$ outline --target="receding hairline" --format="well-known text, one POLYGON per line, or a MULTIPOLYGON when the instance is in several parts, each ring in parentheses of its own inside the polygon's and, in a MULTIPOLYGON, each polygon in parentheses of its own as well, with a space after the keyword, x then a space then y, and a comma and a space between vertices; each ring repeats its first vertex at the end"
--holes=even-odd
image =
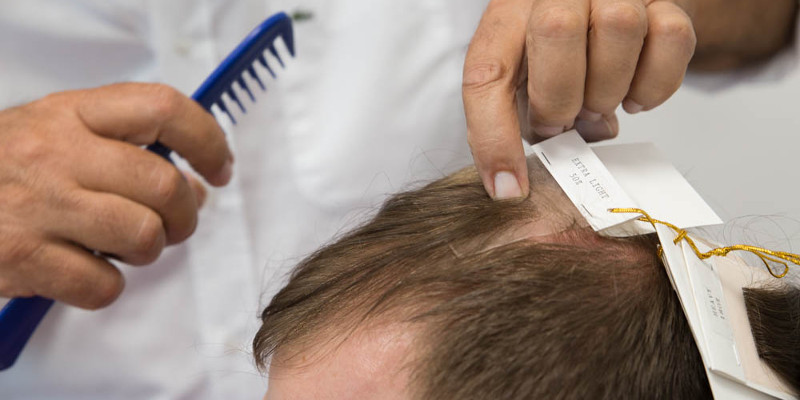
MULTIPOLYGON (((546 223, 560 225, 550 240, 565 241, 578 241, 582 238, 587 240, 592 238, 593 232, 570 232, 574 229, 588 226, 542 163, 536 156, 528 156, 527 162, 530 185, 532 189, 528 198, 493 202, 484 191, 478 173, 474 166, 464 168, 450 175, 433 182, 420 189, 399 193, 390 198, 376 216, 346 236, 324 247, 298 265, 298 269, 324 254, 324 250, 338 245, 350 236, 370 227, 382 219, 392 218, 385 215, 392 202, 405 196, 416 196, 424 193, 428 195, 427 201, 441 202, 453 193, 460 191, 462 197, 465 188, 472 188, 471 202, 481 202, 486 209, 502 209, 515 212, 519 219, 505 224, 503 229, 490 235, 479 235, 473 240, 459 240, 448 247, 456 258, 462 255, 489 250, 515 241, 525 241, 538 236, 524 229, 537 221, 547 219, 546 223)), ((289 338, 284 342, 274 344, 292 348, 310 348, 314 342, 336 340, 344 332, 351 331, 374 316, 371 312, 366 315, 361 314, 363 304, 369 304, 378 294, 371 296, 352 296, 332 314, 320 318, 313 331, 305 330, 298 336, 289 338), (337 327, 329 322, 335 320, 337 327)), ((390 248, 396 243, 378 244, 373 235, 371 247, 385 246, 390 248)), ((409 217, 415 214, 405 209, 404 214, 409 217)), ((306 321, 297 321, 297 326, 302 327, 306 321)), ((260 365, 267 362, 263 359, 258 359, 260 365)), ((297 268, 293 273, 292 280, 297 274, 297 268)), ((434 208, 442 205, 431 204, 434 208)), ((475 215, 475 211, 466 211, 475 215)))
MULTIPOLYGON (((563 224, 563 230, 553 232, 549 240, 553 242, 589 245, 596 244, 596 234, 590 229, 586 229, 587 223, 579 224, 576 215, 581 218, 577 211, 541 162, 535 157, 528 157, 528 167, 532 190, 531 195, 539 201, 534 201, 530 198, 492 202, 483 191, 478 174, 474 167, 467 167, 451 175, 436 181, 419 190, 448 189, 457 186, 472 186, 479 189, 484 196, 487 204, 501 204, 524 210, 529 218, 536 214, 558 215, 557 221, 563 224)), ((334 348, 360 327, 405 321, 424 313, 421 309, 427 308, 429 304, 419 304, 393 299, 391 304, 384 303, 379 299, 387 294, 380 290, 374 293, 351 296, 332 313, 319 320, 312 331, 308 331, 281 344, 285 352, 297 354, 308 351, 334 348), (389 310, 393 312, 392 317, 386 320, 382 319, 389 310), (375 302, 386 309, 375 311, 375 302), (402 316, 398 313, 400 308, 404 309, 402 316)), ((517 221, 508 225, 506 230, 493 237, 479 239, 474 243, 463 243, 459 246, 450 246, 449 249, 455 258, 461 258, 465 254, 483 253, 511 244, 528 242, 542 237, 533 238, 522 233, 521 239, 512 237, 525 225, 525 221, 517 221)), ((382 211, 364 226, 368 226, 384 215, 382 211)), ((314 260, 318 253, 306 260, 314 260)), ((398 194, 400 195, 416 192, 412 191, 398 194)))

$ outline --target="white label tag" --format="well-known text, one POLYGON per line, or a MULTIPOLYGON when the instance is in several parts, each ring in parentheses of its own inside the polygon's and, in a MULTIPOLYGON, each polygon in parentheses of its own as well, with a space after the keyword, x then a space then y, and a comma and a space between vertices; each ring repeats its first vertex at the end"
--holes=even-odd
POLYGON ((685 255, 690 260, 688 265, 698 307, 701 311, 701 318, 704 319, 716 334, 728 340, 733 340, 733 335, 728 322, 727 309, 722 293, 722 289, 716 271, 708 263, 698 259, 693 254, 685 255))
POLYGON ((716 371, 740 382, 746 382, 736 348, 720 281, 713 267, 699 259, 684 241, 676 245, 673 241, 676 236, 675 232, 663 225, 657 225, 656 229, 663 249, 663 261, 671 277, 696 343, 706 368, 710 371, 716 371))
MULTIPOLYGON (((684 229, 693 227, 722 224, 722 220, 717 215, 665 156, 652 143, 637 143, 595 147, 591 149, 603 163, 609 172, 635 203, 655 218, 666 220, 684 229)), ((653 231, 648 229, 648 233, 653 231)))
POLYGON ((536 154, 569 198, 594 230, 612 236, 631 236, 655 232, 650 224, 633 220, 639 215, 631 214, 616 214, 608 212, 608 208, 642 208, 655 218, 666 220, 682 228, 722 224, 721 220, 685 179, 654 145, 648 143, 616 145, 590 148, 576 131, 571 131, 532 146, 529 150, 536 154))
MULTIPOLYGON (((684 241, 681 245, 694 299, 694 304, 697 308, 702 335, 707 351, 707 366, 711 369, 743 382, 745 382, 744 374, 736 347, 725 298, 719 276, 711 263, 698 258, 692 249, 684 241)), ((662 246, 675 245, 668 242, 662 246)), ((688 290, 688 288, 679 288, 679 290, 688 290)), ((707 248, 700 250, 706 252, 707 248)))
POLYGON ((634 203, 611 175, 592 150, 579 135, 576 131, 571 131, 534 145, 532 149, 580 212, 596 232, 625 222, 634 219, 638 215, 628 214, 616 214, 608 212, 608 208, 620 208, 635 207, 634 203))

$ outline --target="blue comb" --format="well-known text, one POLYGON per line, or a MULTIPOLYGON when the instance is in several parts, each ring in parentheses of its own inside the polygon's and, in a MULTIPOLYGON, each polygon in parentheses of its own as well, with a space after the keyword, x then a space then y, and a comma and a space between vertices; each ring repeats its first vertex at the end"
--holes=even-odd
MULTIPOLYGON (((191 97, 209 112, 215 103, 222 112, 226 113, 235 125, 236 122, 228 107, 222 99, 223 94, 227 94, 232 101, 236 103, 243 113, 247 111, 233 88, 233 82, 238 83, 247 94, 251 101, 255 102, 255 97, 245 81, 244 76, 245 71, 256 81, 262 90, 267 90, 256 72, 254 64, 257 62, 267 70, 272 77, 276 77, 274 71, 267 62, 263 52, 268 50, 278 61, 282 68, 284 64, 274 45, 276 38, 282 37, 291 55, 294 56, 294 46, 291 20, 285 13, 281 12, 271 17, 255 28, 217 68, 195 92, 191 97)), ((146 148, 170 160, 171 149, 157 142, 146 148)))
MULTIPOLYGON (((284 63, 276 49, 275 42, 278 38, 282 38, 291 56, 295 56, 292 24, 289 16, 282 12, 270 17, 254 29, 225 59, 202 84, 191 97, 210 113, 214 104, 236 124, 235 120, 223 98, 224 93, 240 108, 242 112, 246 112, 243 104, 234 90, 234 81, 245 91, 252 102, 256 100, 244 79, 246 73, 259 84, 262 91, 266 89, 255 68, 255 64, 259 63, 274 79, 276 75, 263 54, 268 50, 283 68, 284 63)), ((52 305, 53 300, 37 296, 27 298, 17 298, 10 300, 0 312, 0 371, 10 368, 15 362, 38 325, 52 305)), ((157 142, 146 148, 171 162, 171 149, 157 142)))

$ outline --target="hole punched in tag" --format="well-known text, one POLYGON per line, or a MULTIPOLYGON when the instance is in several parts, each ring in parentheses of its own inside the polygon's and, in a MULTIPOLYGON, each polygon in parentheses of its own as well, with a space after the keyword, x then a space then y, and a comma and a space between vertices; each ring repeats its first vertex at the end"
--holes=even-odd
POLYGON ((770 274, 774 277, 779 279, 785 277, 789 271, 789 263, 800 266, 800 255, 791 253, 771 250, 755 246, 742 244, 723 247, 715 248, 707 252, 701 252, 686 230, 678 227, 670 223, 652 218, 648 213, 641 209, 635 208, 612 208, 607 211, 614 213, 634 213, 643 215, 637 219, 643 222, 650 223, 654 228, 657 223, 671 228, 678 236, 673 241, 676 245, 682 241, 686 242, 700 259, 704 260, 714 256, 724 257, 734 251, 745 251, 754 254, 761 259, 770 274), (774 271, 770 263, 776 263, 783 266, 783 272, 779 274, 774 271))

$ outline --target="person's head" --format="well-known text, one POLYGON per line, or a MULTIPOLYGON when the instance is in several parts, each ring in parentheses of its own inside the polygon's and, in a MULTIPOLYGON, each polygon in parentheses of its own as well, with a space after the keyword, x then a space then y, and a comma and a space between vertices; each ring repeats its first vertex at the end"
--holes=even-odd
POLYGON ((660 263, 654 237, 616 239, 599 236, 589 228, 537 159, 529 159, 531 195, 523 200, 494 202, 487 196, 474 169, 467 169, 427 186, 391 197, 371 221, 313 254, 297 266, 287 286, 278 293, 262 314, 263 324, 253 343, 258 366, 270 368, 268 399, 520 399, 543 398, 694 398, 711 397, 705 371, 679 302, 660 263))

